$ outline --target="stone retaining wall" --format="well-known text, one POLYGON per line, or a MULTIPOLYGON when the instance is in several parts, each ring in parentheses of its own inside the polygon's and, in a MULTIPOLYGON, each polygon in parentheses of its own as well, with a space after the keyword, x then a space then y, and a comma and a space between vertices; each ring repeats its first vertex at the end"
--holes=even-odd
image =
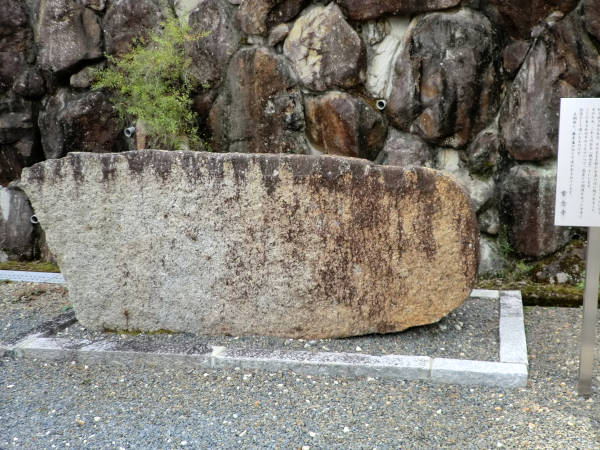
MULTIPOLYGON (((485 245, 485 270, 499 270, 506 255, 499 250, 498 236, 505 236, 515 255, 537 258, 553 252, 567 241, 570 234, 552 226, 553 207, 550 203, 557 148, 559 97, 598 96, 600 60, 595 43, 600 36, 600 12, 595 1, 404 0, 315 2, 306 0, 180 0, 170 6, 182 20, 209 34, 185 48, 193 63, 190 76, 211 86, 197 91, 193 102, 215 151, 334 154, 364 158, 390 164, 429 166, 454 174, 468 190, 476 206, 485 245)), ((167 13, 159 0, 26 0, 0 0, 0 185, 18 178, 22 168, 44 159, 64 156, 68 151, 115 152, 136 147, 126 141, 105 94, 89 91, 91 68, 105 63, 103 53, 118 56, 130 49, 130 40, 156 28, 167 13)))

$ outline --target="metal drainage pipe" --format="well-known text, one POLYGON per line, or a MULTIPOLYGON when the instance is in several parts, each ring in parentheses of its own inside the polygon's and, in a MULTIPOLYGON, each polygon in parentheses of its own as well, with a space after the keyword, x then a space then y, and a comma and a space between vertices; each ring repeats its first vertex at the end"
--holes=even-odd
POLYGON ((381 111, 385 110, 385 109, 387 105, 387 101, 384 99, 380 99, 376 101, 376 105, 377 109, 381 111))

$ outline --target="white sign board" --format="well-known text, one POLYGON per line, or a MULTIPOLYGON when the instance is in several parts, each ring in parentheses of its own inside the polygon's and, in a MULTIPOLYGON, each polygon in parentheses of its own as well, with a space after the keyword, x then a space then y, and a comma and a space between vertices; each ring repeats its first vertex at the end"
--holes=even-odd
POLYGON ((561 98, 558 154, 556 200, 555 207, 555 225, 562 226, 600 227, 600 99, 594 98, 561 98))

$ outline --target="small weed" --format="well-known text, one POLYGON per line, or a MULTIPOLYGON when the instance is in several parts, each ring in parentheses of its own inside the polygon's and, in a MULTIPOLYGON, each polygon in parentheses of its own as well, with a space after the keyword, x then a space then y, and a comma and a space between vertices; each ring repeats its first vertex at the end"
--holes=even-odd
POLYGON ((581 280, 577 283, 576 287, 583 290, 585 287, 585 282, 586 274, 585 269, 582 273, 582 275, 581 280))
POLYGON ((506 225, 504 225, 499 235, 498 240, 499 245, 501 250, 504 255, 509 255, 513 253, 513 250, 510 244, 510 242, 508 236, 508 229, 506 225))

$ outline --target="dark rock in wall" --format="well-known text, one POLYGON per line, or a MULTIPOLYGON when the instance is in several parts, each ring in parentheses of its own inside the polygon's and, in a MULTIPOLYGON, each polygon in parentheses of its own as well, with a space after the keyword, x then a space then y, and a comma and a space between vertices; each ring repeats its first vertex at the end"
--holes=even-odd
POLYGON ((467 148, 465 153, 466 155, 467 165, 472 172, 481 174, 485 174, 493 171, 500 159, 502 148, 501 140, 498 134, 497 126, 492 126, 480 132, 467 148))
POLYGON ((315 148, 324 153, 329 154, 364 158, 373 160, 382 148, 387 134, 387 125, 383 116, 362 99, 343 92, 336 91, 320 96, 306 97, 305 102, 306 130, 308 139, 315 148))
POLYGON ((567 243, 570 237, 570 228, 554 226, 554 212, 556 181, 556 164, 553 162, 542 167, 531 165, 519 165, 512 168, 501 185, 501 213, 507 229, 508 240, 512 249, 519 254, 538 258, 554 252, 567 243))
POLYGON ((34 66, 25 69, 18 75, 13 84, 13 89, 15 93, 25 98, 32 98, 34 99, 42 97, 46 92, 46 82, 41 72, 38 67, 34 66))
POLYGON ((461 158, 463 156, 461 151, 450 149, 437 148, 435 158, 435 168, 453 176, 463 187, 469 195, 473 206, 476 212, 483 212, 493 201, 496 190, 495 182, 493 178, 489 176, 481 176, 470 173, 461 158))
POLYGON ((587 30, 592 36, 598 40, 600 40, 600 2, 596 0, 583 0, 583 10, 584 16, 585 26, 587 30))
POLYGON ((32 259, 34 241, 33 226, 30 221, 33 212, 28 199, 24 192, 17 188, 11 187, 4 188, 0 186, 0 255, 4 255, 11 260, 32 259))
POLYGON ((230 63, 226 79, 223 84, 222 91, 210 112, 209 124, 213 137, 216 151, 254 153, 306 153, 306 147, 303 130, 305 126, 302 95, 284 57, 267 48, 244 48, 236 53, 230 63))
POLYGON ((10 182, 19 178, 22 168, 39 161, 42 157, 39 147, 37 134, 34 124, 34 109, 31 102, 12 95, 6 95, 0 98, 0 185, 6 185, 10 182))
POLYGON ((14 0, 0 0, 0 37, 4 37, 9 36, 19 31, 23 28, 27 27, 27 13, 24 5, 22 1, 14 0))
POLYGON ((100 65, 87 66, 78 72, 72 75, 69 79, 69 84, 71 88, 78 89, 88 89, 93 84, 95 76, 95 70, 102 69, 106 67, 106 63, 102 62, 100 65))
POLYGON ((451 8, 459 5, 462 0, 390 0, 386 1, 376 0, 335 0, 340 6, 346 15, 353 20, 366 20, 375 19, 388 14, 396 14, 409 15, 451 8))
POLYGON ((291 29, 291 25, 284 23, 276 26, 271 30, 267 39, 267 45, 272 47, 277 45, 284 41, 287 37, 291 29))
POLYGON ((124 150, 124 145, 122 139, 122 127, 114 112, 111 104, 103 93, 95 91, 76 95, 62 88, 56 95, 46 99, 43 103, 43 109, 40 113, 38 121, 45 156, 49 159, 59 158, 72 151, 96 152, 110 152, 124 150))
POLYGON ((123 55, 132 49, 132 40, 147 36, 149 32, 158 28, 161 22, 165 20, 166 16, 162 10, 158 1, 150 0, 141 1, 135 0, 120 0, 111 2, 107 10, 103 20, 103 29, 106 51, 109 55, 123 55))
POLYGON ((413 167, 424 166, 431 167, 433 163, 429 146, 423 140, 416 136, 406 133, 400 132, 390 126, 388 136, 383 149, 374 161, 378 164, 399 166, 402 167, 413 167))
POLYGON ((195 33, 208 33, 208 34, 192 42, 187 43, 185 47, 186 55, 191 58, 190 73, 198 83, 209 83, 213 88, 219 85, 223 77, 230 59, 240 45, 240 34, 233 24, 233 7, 225 0, 201 0, 189 16, 189 24, 195 33))
POLYGON ((38 64, 44 69, 54 72, 64 72, 86 60, 95 59, 102 56, 102 32, 98 16, 90 9, 83 7, 75 0, 40 0, 38 19, 35 29, 35 40, 38 47, 38 64))
POLYGON ((540 160, 557 156, 558 116, 561 97, 576 97, 596 82, 600 73, 600 63, 596 49, 586 36, 579 15, 573 14, 549 28, 537 39, 510 88, 500 110, 499 123, 502 137, 508 153, 515 159, 525 161, 540 160))
POLYGON ((261 35, 266 36, 270 28, 282 23, 290 21, 299 14, 302 9, 308 2, 308 0, 243 0, 240 5, 236 14, 236 20, 239 27, 244 33, 252 35, 261 35))
POLYGON ((409 30, 405 45, 396 61, 391 93, 386 111, 393 125, 400 129, 419 135, 428 142, 445 146, 462 147, 493 118, 497 110, 501 85, 498 38, 490 22, 482 14, 466 9, 455 12, 427 14, 416 19, 409 30))
POLYGON ((523 40, 515 40, 505 47, 502 54, 503 64, 504 70, 509 76, 513 76, 521 66, 530 48, 530 42, 523 40))
POLYGON ((359 84, 365 80, 366 66, 366 48, 360 37, 356 32, 345 20, 338 6, 333 3, 326 7, 318 6, 296 21, 284 44, 284 54, 291 60, 296 73, 302 85, 310 89, 320 91, 336 88, 350 88, 359 84))
POLYGON ((103 11, 105 8, 106 4, 106 0, 80 0, 81 4, 86 7, 90 8, 96 11, 103 11))
POLYGON ((32 33, 28 26, 27 15, 24 5, 20 2, 16 0, 0 0, 0 92, 4 92, 10 89, 15 81, 27 66, 27 59, 32 43, 32 33))
POLYGON ((488 275, 502 273, 507 265, 507 258, 497 241, 496 241, 488 236, 482 235, 480 238, 480 253, 478 273, 480 275, 488 275))
POLYGON ((577 4, 579 0, 513 0, 509 1, 503 0, 481 0, 479 8, 486 13, 491 20, 514 37, 526 39, 530 37, 533 27, 540 23, 548 16, 553 13, 563 14, 572 10, 577 4))
POLYGON ((494 206, 491 206, 484 211, 478 214, 478 220, 480 231, 492 236, 497 236, 500 231, 500 221, 498 209, 494 206))

